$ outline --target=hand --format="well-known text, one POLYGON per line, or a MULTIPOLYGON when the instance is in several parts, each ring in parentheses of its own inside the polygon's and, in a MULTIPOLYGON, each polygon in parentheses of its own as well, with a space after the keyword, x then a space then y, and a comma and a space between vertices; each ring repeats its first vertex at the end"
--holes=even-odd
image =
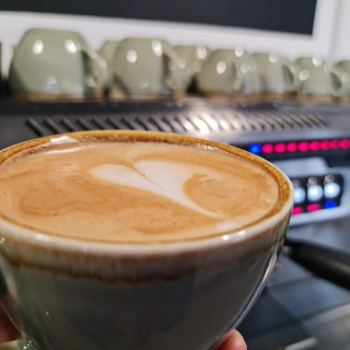
MULTIPOLYGON (((12 341, 18 338, 19 336, 18 332, 14 327, 11 322, 7 317, 0 304, 0 343, 12 341)), ((239 332, 234 330, 235 331, 231 332, 227 339, 221 344, 217 350, 247 350, 247 348, 243 338, 239 332)))
POLYGON ((234 330, 230 334, 226 340, 221 344, 217 350, 247 350, 247 347, 245 342, 242 336, 238 331, 234 330))
POLYGON ((19 336, 18 332, 13 325, 6 315, 0 303, 0 343, 12 341, 17 339, 19 336))

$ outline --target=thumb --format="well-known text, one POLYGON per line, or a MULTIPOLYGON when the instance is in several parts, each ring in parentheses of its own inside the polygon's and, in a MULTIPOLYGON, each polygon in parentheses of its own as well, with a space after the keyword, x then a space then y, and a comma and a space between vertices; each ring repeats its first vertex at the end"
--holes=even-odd
POLYGON ((247 347, 245 342, 242 336, 238 331, 234 330, 229 336, 226 340, 217 350, 247 350, 247 347))

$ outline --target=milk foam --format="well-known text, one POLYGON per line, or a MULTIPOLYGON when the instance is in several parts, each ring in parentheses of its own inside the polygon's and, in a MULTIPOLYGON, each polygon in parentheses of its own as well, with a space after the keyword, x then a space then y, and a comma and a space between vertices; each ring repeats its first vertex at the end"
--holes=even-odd
POLYGON ((108 241, 136 242, 196 237, 232 230, 264 216, 272 208, 278 197, 277 183, 267 171, 258 165, 243 158, 213 150, 205 150, 189 146, 155 143, 92 142, 80 143, 74 142, 61 144, 49 145, 36 150, 35 154, 20 153, 4 162, 0 167, 0 213, 13 220, 38 229, 50 234, 81 239, 108 241))

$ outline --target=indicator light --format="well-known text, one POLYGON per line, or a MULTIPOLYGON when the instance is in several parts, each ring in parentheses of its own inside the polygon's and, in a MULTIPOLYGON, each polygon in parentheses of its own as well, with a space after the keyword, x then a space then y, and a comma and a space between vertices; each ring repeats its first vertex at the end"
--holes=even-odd
POLYGON ((280 144, 276 144, 275 147, 275 151, 279 153, 284 153, 286 150, 286 145, 282 143, 278 143, 280 144))
POLYGON ((265 153, 269 154, 274 152, 274 148, 272 144, 266 144, 262 147, 262 151, 265 153))
POLYGON ((292 211, 292 215, 296 215, 300 214, 304 212, 304 209, 301 207, 294 207, 292 211))
POLYGON ((339 146, 344 149, 345 149, 349 148, 348 141, 346 139, 342 139, 344 140, 339 141, 339 146))
POLYGON ((298 148, 299 150, 304 152, 309 150, 309 145, 308 143, 304 141, 304 142, 299 143, 298 148))
POLYGON ((313 212, 317 211, 321 209, 321 205, 319 204, 311 204, 307 206, 308 213, 309 212, 313 212))
POLYGON ((340 187, 337 183, 333 182, 329 183, 327 183, 324 187, 324 194, 326 198, 333 198, 337 197, 340 193, 340 187))
POLYGON ((320 148, 319 142, 317 141, 313 141, 309 143, 309 146, 310 150, 314 151, 318 151, 320 148))
POLYGON ((338 143, 338 141, 337 140, 333 140, 329 142, 329 145, 331 149, 337 149, 339 148, 338 143))
POLYGON ((325 207, 326 209, 330 209, 334 208, 338 206, 336 202, 332 200, 328 200, 327 202, 326 200, 325 207))
POLYGON ((262 149, 261 145, 257 144, 253 144, 249 146, 249 151, 254 154, 259 154, 262 150, 262 149))
POLYGON ((296 143, 292 142, 293 143, 289 143, 287 146, 287 150, 290 152, 296 152, 298 148, 296 143))
POLYGON ((320 148, 323 150, 329 150, 330 147, 329 142, 330 141, 325 140, 323 141, 321 141, 320 144, 320 148))

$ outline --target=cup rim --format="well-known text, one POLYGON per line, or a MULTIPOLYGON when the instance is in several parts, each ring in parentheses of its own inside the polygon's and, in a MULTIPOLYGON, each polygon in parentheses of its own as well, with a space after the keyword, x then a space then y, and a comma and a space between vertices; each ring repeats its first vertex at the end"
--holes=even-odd
POLYGON ((279 192, 275 205, 262 217, 250 223, 229 231, 185 239, 178 239, 154 242, 112 242, 81 239, 62 236, 34 228, 10 219, 0 212, 0 245, 2 238, 9 241, 14 240, 37 246, 47 246, 70 251, 79 251, 95 253, 110 253, 114 254, 118 252, 125 254, 138 252, 145 253, 174 252, 203 249, 229 243, 238 243, 263 234, 273 228, 279 223, 290 216, 293 204, 293 185, 287 176, 274 165, 262 158, 238 148, 208 140, 170 133, 127 130, 105 130, 103 131, 87 131, 55 135, 27 141, 11 146, 0 151, 0 166, 5 160, 19 152, 25 150, 66 137, 73 137, 78 139, 91 138, 108 141, 118 140, 136 142, 162 142, 189 145, 197 144, 222 151, 242 157, 260 165, 272 175, 278 184, 279 192))

